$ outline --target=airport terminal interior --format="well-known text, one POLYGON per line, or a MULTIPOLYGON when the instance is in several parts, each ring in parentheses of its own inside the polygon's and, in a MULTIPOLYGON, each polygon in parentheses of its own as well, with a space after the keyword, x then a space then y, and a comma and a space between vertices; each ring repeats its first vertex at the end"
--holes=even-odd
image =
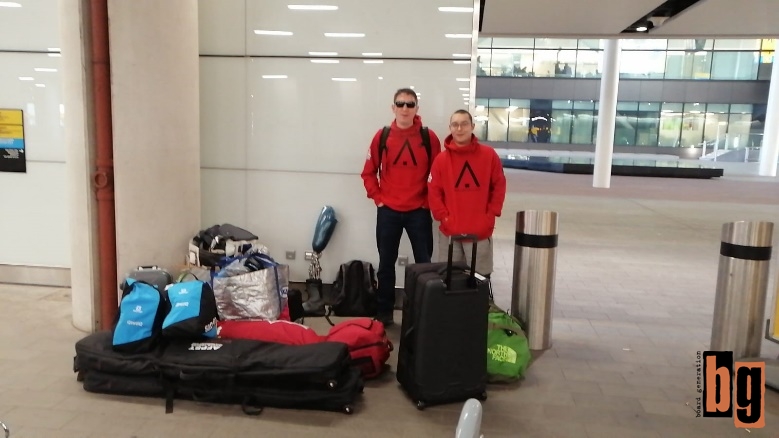
MULTIPOLYGON (((711 349, 713 335, 740 325, 779 389, 779 268, 774 251, 741 265, 724 255, 725 226, 739 221, 765 225, 771 249, 778 241, 779 72, 773 70, 779 6, 774 0, 595 0, 591 1, 397 0, 388 3, 357 0, 0 0, 0 230, 0 343, 0 422, 9 437, 418 437, 779 437, 779 392, 769 385, 749 411, 762 413, 763 425, 739 428, 735 416, 701 417, 700 354, 711 349), (419 409, 396 380, 402 313, 397 307, 387 333, 394 346, 385 373, 367 381, 352 413, 265 407, 259 415, 246 415, 240 405, 181 400, 166 414, 165 399, 86 392, 74 373, 74 344, 91 333, 111 328, 109 298, 118 299, 118 285, 135 266, 158 265, 175 274, 186 268, 189 242, 200 229, 227 222, 254 232, 276 260, 288 265, 291 284, 308 280, 315 222, 324 205, 332 207, 339 222, 320 258, 322 282, 332 284, 342 263, 359 259, 379 264, 375 240, 376 210, 359 177, 372 136, 392 121, 392 93, 405 86, 416 90, 422 121, 442 140, 449 132, 449 116, 461 107, 472 112, 477 139, 499 152, 507 182, 506 200, 494 231, 494 269, 491 280, 496 305, 510 310, 514 292, 518 214, 530 211, 556 212, 559 223, 554 254, 550 345, 537 351, 521 381, 488 384, 476 435, 460 430, 464 400, 419 409), (661 168, 717 169, 716 177, 658 177, 661 168), (746 304, 715 312, 715 301, 730 293, 746 304), (586 165, 575 171, 555 164, 586 165)), ((324 317, 306 317, 303 323, 323 335, 331 328, 324 317)), ((413 263, 411 245, 404 236, 399 253, 413 263)), ((752 396, 733 391, 734 411, 752 396)), ((403 289, 405 265, 396 265, 397 287, 403 289)), ((727 345, 742 348, 745 338, 727 345)))

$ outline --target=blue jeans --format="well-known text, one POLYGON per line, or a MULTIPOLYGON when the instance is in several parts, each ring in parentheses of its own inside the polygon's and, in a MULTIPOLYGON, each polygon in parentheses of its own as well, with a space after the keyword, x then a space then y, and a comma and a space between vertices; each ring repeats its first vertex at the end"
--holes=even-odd
POLYGON ((377 312, 382 313, 390 313, 394 310, 396 276, 395 265, 404 228, 411 243, 415 263, 430 263, 433 251, 432 217, 429 209, 421 208, 406 212, 401 212, 393 210, 386 206, 378 207, 377 214, 376 233, 377 245, 379 253, 379 267, 377 273, 378 290, 377 303, 377 312))

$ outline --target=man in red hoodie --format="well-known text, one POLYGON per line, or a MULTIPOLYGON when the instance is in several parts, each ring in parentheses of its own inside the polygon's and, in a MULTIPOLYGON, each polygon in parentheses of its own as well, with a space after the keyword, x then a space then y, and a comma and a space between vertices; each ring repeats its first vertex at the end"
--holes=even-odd
MULTIPOLYGON (((476 262, 476 272, 489 277, 493 270, 493 257, 492 236, 495 224, 495 218, 501 215, 506 191, 506 181, 501 161, 493 148, 480 144, 473 133, 474 125, 471 114, 465 110, 458 110, 450 118, 449 128, 451 133, 444 141, 445 149, 433 163, 429 181, 429 204, 434 218, 440 222, 439 249, 439 261, 447 261, 449 237, 453 235, 472 234, 478 236, 476 262)), ((453 261, 466 261, 471 264, 471 243, 458 242, 454 244, 453 261)))
POLYGON ((373 200, 377 207, 376 239, 379 254, 377 306, 377 318, 387 326, 394 324, 393 316, 395 297, 395 265, 404 228, 412 247, 415 263, 429 263, 433 252, 432 219, 428 204, 427 181, 431 164, 441 151, 440 141, 433 131, 423 127, 421 119, 417 113, 419 107, 417 96, 413 89, 403 88, 395 93, 392 108, 395 118, 388 131, 385 148, 380 151, 381 138, 385 129, 380 129, 373 137, 361 176, 369 198, 373 200), (429 137, 429 145, 425 145, 423 138, 425 131, 429 137))

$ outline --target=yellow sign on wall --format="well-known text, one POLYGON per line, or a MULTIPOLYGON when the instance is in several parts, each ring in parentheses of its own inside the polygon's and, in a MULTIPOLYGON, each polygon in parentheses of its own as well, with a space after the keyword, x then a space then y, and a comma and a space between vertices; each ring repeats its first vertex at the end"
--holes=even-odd
POLYGON ((0 109, 0 171, 13 172, 26 172, 25 146, 23 116, 23 111, 16 109, 0 109))

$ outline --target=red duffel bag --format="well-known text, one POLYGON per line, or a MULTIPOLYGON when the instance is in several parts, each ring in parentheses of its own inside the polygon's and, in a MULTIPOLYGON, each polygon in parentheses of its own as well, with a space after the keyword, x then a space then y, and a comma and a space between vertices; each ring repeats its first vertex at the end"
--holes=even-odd
POLYGON ((325 341, 344 343, 348 346, 353 365, 360 368, 363 378, 367 379, 376 377, 381 374, 393 348, 391 341, 387 338, 384 326, 381 322, 366 317, 362 317, 344 321, 333 326, 326 337, 325 341))
POLYGON ((303 345, 321 342, 325 340, 322 336, 318 335, 314 330, 306 326, 292 322, 283 320, 270 321, 260 320, 253 321, 239 320, 226 320, 224 321, 218 321, 218 337, 229 339, 247 339, 291 345, 303 345))

